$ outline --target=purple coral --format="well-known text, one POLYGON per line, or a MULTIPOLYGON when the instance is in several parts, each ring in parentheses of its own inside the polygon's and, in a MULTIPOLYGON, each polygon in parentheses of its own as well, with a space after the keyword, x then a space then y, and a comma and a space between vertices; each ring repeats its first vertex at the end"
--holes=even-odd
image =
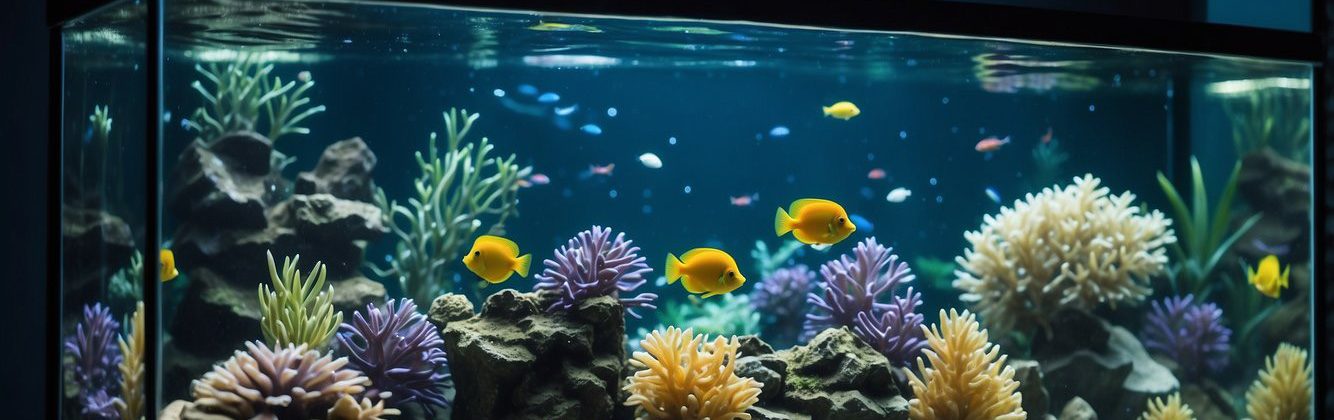
POLYGON ((591 230, 582 231, 565 245, 554 252, 554 259, 544 259, 544 272, 535 276, 540 281, 534 285, 534 290, 555 300, 548 308, 548 312, 567 311, 584 299, 601 296, 612 296, 617 298, 631 316, 640 317, 633 309, 640 307, 655 309, 653 303, 658 295, 651 293, 642 293, 632 297, 621 297, 621 293, 629 293, 646 283, 643 276, 651 271, 644 258, 637 255, 639 248, 632 246, 632 241, 624 240, 624 233, 620 233, 611 241, 611 229, 594 226, 591 230))
POLYGON ((81 413, 85 419, 111 419, 120 417, 113 404, 116 399, 112 395, 117 389, 119 385, 117 366, 122 358, 116 340, 120 325, 113 317, 109 308, 98 303, 91 306, 85 305, 83 309, 83 321, 76 325, 76 333, 65 340, 64 347, 73 357, 74 362, 73 367, 74 379, 79 389, 78 399, 82 406, 81 413))
POLYGON ((800 331, 800 325, 804 317, 806 297, 814 285, 815 273, 803 264, 777 269, 757 283, 750 296, 751 307, 764 317, 765 338, 772 344, 776 341, 790 344, 796 340, 796 333, 800 331))
POLYGON ((352 323, 341 323, 337 337, 342 351, 348 355, 350 367, 361 372, 372 381, 366 393, 384 400, 393 407, 417 401, 428 413, 433 413, 433 407, 448 407, 444 392, 449 375, 445 371, 448 365, 443 342, 436 327, 415 311, 417 307, 413 301, 405 298, 400 301, 396 310, 394 300, 389 300, 383 309, 368 303, 365 316, 360 312, 355 313, 352 323))
POLYGON ((892 304, 885 302, 881 295, 891 292, 901 284, 911 282, 915 277, 906 263, 898 261, 898 257, 871 237, 858 244, 854 251, 855 259, 845 255, 822 266, 820 272, 824 279, 817 293, 810 293, 806 300, 815 307, 806 316, 803 339, 808 340, 826 328, 850 327, 864 340, 896 363, 905 363, 922 347, 921 316, 913 311, 920 302, 920 294, 915 294, 909 289, 907 297, 897 297, 892 304))
POLYGON ((1147 349, 1165 354, 1177 362, 1187 377, 1196 377, 1205 371, 1217 372, 1227 366, 1231 330, 1224 326, 1221 310, 1214 303, 1195 303, 1193 294, 1182 297, 1169 297, 1153 303, 1153 310, 1147 317, 1142 337, 1147 349))

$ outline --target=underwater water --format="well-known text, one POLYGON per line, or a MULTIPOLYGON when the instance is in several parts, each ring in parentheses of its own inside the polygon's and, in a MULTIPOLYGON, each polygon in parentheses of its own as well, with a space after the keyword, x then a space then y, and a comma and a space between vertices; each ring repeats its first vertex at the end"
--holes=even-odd
POLYGON ((1310 66, 1182 54, 908 34, 677 20, 604 18, 339 2, 168 2, 162 67, 161 222, 142 219, 143 73, 142 5, 121 4, 66 30, 64 162, 66 381, 65 417, 131 418, 134 382, 118 371, 132 361, 134 329, 158 328, 161 363, 145 372, 159 379, 163 417, 375 418, 392 414, 413 418, 953 418, 939 407, 962 404, 990 419, 1096 414, 1104 418, 1166 418, 1185 403, 1199 419, 1310 415, 1310 278, 1310 66), (161 325, 124 329, 140 295, 136 274, 161 287, 161 325), (131 252, 159 252, 173 267, 146 270, 131 263, 131 252), (690 389, 673 388, 662 377, 719 371, 690 389), (258 385, 285 367, 303 372, 274 388, 258 385), (147 223, 160 223, 162 238, 143 238, 147 223), (93 106, 107 106, 114 125, 96 117, 93 106), (960 380, 984 384, 970 391, 948 387, 960 380))

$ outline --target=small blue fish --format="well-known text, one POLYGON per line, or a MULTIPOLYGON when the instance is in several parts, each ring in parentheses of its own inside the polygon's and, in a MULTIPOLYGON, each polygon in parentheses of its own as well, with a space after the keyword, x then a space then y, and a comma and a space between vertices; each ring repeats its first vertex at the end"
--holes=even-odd
POLYGON ((548 92, 543 94, 537 98, 537 101, 541 103, 554 103, 560 101, 560 95, 552 92, 548 92))
POLYGON ((984 192, 989 199, 998 204, 1000 204, 1002 201, 1001 197, 998 192, 994 187, 986 187, 984 192))
POLYGON ((82 138, 83 144, 90 144, 93 137, 93 128, 90 124, 86 130, 82 138))
POLYGON ((568 107, 558 107, 554 109, 554 113, 559 116, 567 116, 575 112, 578 108, 578 104, 575 104, 568 107))
POLYGON ((528 96, 536 96, 539 91, 535 86, 527 84, 521 84, 516 87, 516 91, 521 94, 528 96))
POLYGON ((862 231, 866 233, 872 233, 874 230, 874 224, 864 217, 858 214, 849 214, 849 219, 857 226, 858 230, 862 231))
POLYGON ((192 127, 192 122, 186 118, 181 118, 180 121, 180 125, 181 129, 189 131, 192 127))
POLYGON ((507 93, 502 89, 497 88, 493 90, 493 95, 497 97, 504 97, 507 93))
POLYGON ((590 135, 596 136, 602 134, 602 129, 598 125, 594 124, 587 124, 580 127, 580 130, 590 135))
POLYGON ((790 130, 785 126, 780 125, 772 128, 769 132, 769 137, 780 138, 785 137, 790 134, 790 130))

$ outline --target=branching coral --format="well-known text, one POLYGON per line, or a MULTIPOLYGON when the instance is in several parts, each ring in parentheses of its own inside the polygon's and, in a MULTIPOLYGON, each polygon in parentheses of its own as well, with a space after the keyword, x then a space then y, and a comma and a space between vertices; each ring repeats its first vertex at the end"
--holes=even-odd
POLYGON ((352 396, 344 394, 327 413, 327 420, 377 420, 389 416, 395 416, 401 414, 399 410, 390 408, 386 410, 383 400, 373 403, 368 399, 362 399, 359 404, 352 396))
POLYGON ((638 418, 695 420, 706 419, 750 419, 747 409, 756 403, 761 390, 761 384, 753 379, 740 377, 734 373, 739 342, 735 336, 730 341, 719 336, 711 343, 706 341, 705 335, 695 335, 692 330, 670 327, 664 332, 654 330, 641 344, 644 352, 635 352, 629 363, 638 370, 623 388, 631 394, 624 405, 635 407, 638 418))
POLYGON ((1246 410, 1252 420, 1304 420, 1311 419, 1313 390, 1312 377, 1313 367, 1307 360, 1307 351, 1285 343, 1280 345, 1278 351, 1265 361, 1265 368, 1246 393, 1246 410))
POLYGON ((365 317, 361 312, 355 313, 351 324, 341 324, 338 339, 341 351, 350 357, 350 367, 361 372, 371 380, 367 394, 389 402, 391 406, 397 407, 416 401, 429 413, 433 413, 433 407, 448 407, 444 392, 449 375, 444 372, 448 367, 443 342, 434 324, 427 322, 426 317, 416 312, 417 307, 411 299, 403 299, 396 309, 394 300, 389 300, 382 310, 373 304, 367 305, 365 317))
POLYGON ((123 357, 118 367, 121 375, 121 398, 114 403, 121 420, 137 420, 143 417, 145 401, 144 379, 145 371, 143 356, 145 349, 144 303, 140 301, 129 321, 128 332, 118 340, 119 348, 123 357))
POLYGON ((893 363, 906 364, 927 345, 920 333, 924 316, 916 312, 916 307, 922 304, 921 295, 909 287, 903 296, 895 296, 887 308, 877 317, 868 312, 859 312, 854 331, 857 336, 877 350, 893 363))
POLYGON ((83 320, 76 325, 76 333, 65 340, 64 347, 74 359, 73 372, 82 414, 85 418, 96 419, 113 419, 119 416, 114 405, 119 400, 113 396, 118 392, 117 376, 112 371, 121 363, 122 357, 116 343, 116 335, 121 325, 112 317, 110 309, 98 303, 83 308, 83 320))
POLYGON ((767 244, 761 240, 756 240, 755 246, 752 250, 750 255, 754 258, 757 272, 763 277, 767 277, 775 271, 788 263, 796 252, 804 245, 799 242, 794 240, 789 240, 783 241, 777 249, 770 251, 767 244))
POLYGON ((670 304, 660 313, 660 322, 666 325, 692 329, 700 334, 723 335, 745 335, 758 334, 760 330, 760 314, 752 309, 750 297, 743 295, 724 294, 718 299, 702 300, 690 295, 687 301, 670 304))
POLYGON ((1191 157, 1191 201, 1189 207, 1171 183, 1160 171, 1157 175, 1157 179, 1173 210, 1177 227, 1181 232, 1181 242, 1171 246, 1176 262, 1170 271, 1173 289, 1179 292, 1204 294, 1208 292, 1213 282, 1206 281, 1224 255, 1240 237, 1250 230, 1260 218, 1261 214, 1256 214, 1244 220, 1230 235, 1227 231, 1232 221, 1230 214, 1241 167, 1239 162, 1234 165, 1211 218, 1202 170, 1197 160, 1191 157))
POLYGON ((898 261, 898 257, 871 237, 858 244, 854 251, 855 258, 844 255, 823 265, 820 272, 824 279, 817 291, 808 294, 808 302, 814 307, 806 316, 803 339, 808 340, 827 328, 850 327, 864 341, 870 344, 895 363, 905 363, 923 347, 920 332, 921 316, 913 311, 920 302, 920 295, 909 289, 906 295, 894 298, 893 302, 886 302, 882 295, 893 292, 899 285, 913 281, 915 277, 906 263, 898 261))
MULTIPOLYGON (((451 109, 444 114, 446 142, 443 152, 437 148, 437 133, 430 133, 427 151, 415 153, 420 174, 414 182, 416 196, 409 199, 407 206, 388 200, 383 189, 376 188, 375 200, 382 210, 384 223, 399 238, 388 268, 371 266, 378 276, 397 279, 406 295, 417 301, 429 302, 444 292, 446 264, 457 261, 460 248, 481 229, 484 219, 494 218, 488 232, 501 235, 506 218, 517 215, 517 182, 531 173, 531 167, 519 167, 513 154, 503 158, 489 156, 495 147, 484 136, 478 143, 464 140, 479 115, 451 109)), ((475 289, 467 288, 476 302, 479 298, 475 289)))
POLYGON ((917 364, 920 377, 909 369, 905 368, 914 396, 909 402, 909 417, 914 420, 1021 420, 1027 417, 1021 405, 1022 397, 1017 390, 1020 384, 1013 379, 1015 372, 1014 367, 1004 366, 1007 356, 1001 355, 999 347, 988 342, 988 332, 981 328, 974 315, 965 310, 962 315, 951 309, 949 315, 940 310, 940 323, 928 329, 923 327, 930 348, 921 351, 930 362, 929 368, 919 356, 917 364))
POLYGON ((750 295, 750 303, 754 311, 760 314, 765 338, 772 344, 781 343, 790 345, 795 343, 804 318, 806 296, 815 285, 815 273, 803 264, 776 269, 756 284, 750 295))
POLYGON ((642 293, 632 297, 620 296, 632 292, 647 282, 643 277, 652 270, 638 254, 639 248, 632 245, 633 241, 624 239, 624 233, 618 233, 613 241, 611 237, 611 229, 593 225, 591 230, 582 231, 553 253, 553 259, 544 260, 544 272, 535 276, 538 280, 533 290, 554 301, 548 308, 549 312, 568 311, 580 301, 596 296, 612 296, 617 298, 631 316, 639 318, 635 308, 657 308, 653 304, 658 295, 651 293, 642 293))
POLYGON ((1195 420, 1195 416, 1193 410, 1188 406, 1182 403, 1179 394, 1173 394, 1165 401, 1160 398, 1154 398, 1149 401, 1147 409, 1142 415, 1141 420, 1195 420))
POLYGON ((1015 203, 1015 208, 1002 207, 999 214, 985 216, 980 230, 964 233, 971 247, 955 260, 960 266, 954 286, 964 292, 959 299, 973 305, 987 325, 1002 332, 1035 325, 1047 328, 1046 316, 1062 308, 1090 309, 1104 303, 1115 307, 1118 302, 1139 302, 1150 293, 1149 278, 1162 272, 1167 262, 1165 247, 1177 239, 1169 228, 1171 221, 1155 210, 1144 215, 1140 206, 1132 205, 1135 195, 1126 192, 1118 196, 1110 195, 1097 178, 1087 175, 1062 188, 1049 188, 1015 203))
POLYGON ((143 260, 141 252, 135 250, 131 257, 129 265, 114 273, 110 278, 108 286, 108 301, 120 311, 129 310, 128 306, 142 298, 143 268, 143 260), (119 304, 124 301, 124 305, 119 304))
POLYGON ((1178 363, 1186 377, 1194 378, 1204 373, 1221 371, 1228 363, 1230 330, 1223 325, 1222 311, 1212 303, 1194 303, 1194 294, 1183 297, 1170 297, 1153 303, 1152 311, 1148 316, 1141 336, 1147 349, 1165 354, 1178 363))
POLYGON ((333 408, 336 402, 345 395, 352 396, 360 395, 371 382, 355 370, 343 368, 349 363, 347 358, 334 359, 315 350, 309 350, 305 344, 280 346, 275 350, 259 342, 246 342, 246 351, 237 351, 232 357, 192 383, 193 406, 202 412, 236 418, 304 419, 315 418, 333 408))
POLYGON ((198 132, 201 139, 207 142, 234 131, 254 131, 260 128, 262 118, 270 140, 275 142, 285 134, 309 134, 309 129, 297 125, 308 117, 326 110, 324 105, 308 107, 310 100, 306 95, 315 82, 307 71, 298 74, 295 81, 284 82, 279 76, 268 79, 274 68, 273 64, 265 63, 258 55, 242 54, 223 68, 211 63, 208 68, 196 64, 195 70, 213 86, 212 91, 206 89, 201 81, 194 81, 190 86, 201 95, 205 102, 193 115, 193 121, 186 120, 190 127, 198 132))
POLYGON ((280 276, 271 252, 266 252, 269 271, 273 289, 263 284, 258 285, 258 293, 261 310, 261 328, 266 341, 274 346, 283 346, 291 344, 302 344, 314 349, 323 348, 333 336, 343 318, 341 311, 334 311, 332 303, 333 290, 331 285, 325 291, 326 267, 318 261, 304 281, 298 268, 299 255, 294 258, 284 258, 283 268, 280 276))

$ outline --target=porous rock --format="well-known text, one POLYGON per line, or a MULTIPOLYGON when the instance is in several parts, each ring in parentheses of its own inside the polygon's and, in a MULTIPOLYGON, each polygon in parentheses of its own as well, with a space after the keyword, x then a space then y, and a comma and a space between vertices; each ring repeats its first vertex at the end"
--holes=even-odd
POLYGON ((71 314, 77 314, 85 303, 100 299, 105 281, 117 271, 128 265, 134 246, 130 227, 123 219, 101 210, 61 206, 61 240, 63 257, 61 261, 64 280, 62 299, 64 311, 71 314))
POLYGON ((173 172, 168 193, 168 207, 177 218, 211 229, 263 228, 265 224, 266 194, 273 178, 269 161, 273 143, 261 135, 251 132, 238 132, 222 136, 210 144, 195 142, 188 145, 181 155, 173 172))
POLYGON ((786 372, 782 375, 783 381, 781 399, 768 399, 760 404, 762 408, 776 412, 789 412, 802 418, 823 419, 907 419, 907 401, 897 393, 891 365, 885 357, 858 339, 846 328, 825 330, 807 344, 776 352, 774 355, 786 365, 786 372))
POLYGON ((1150 398, 1167 396, 1179 389, 1179 383, 1170 370, 1150 357, 1135 336, 1125 329, 1108 323, 1086 312, 1075 310, 1063 310, 1053 317, 1052 339, 1038 339, 1034 341, 1034 358, 1040 362, 1045 381, 1062 385, 1050 388, 1051 400, 1062 404, 1078 396, 1107 420, 1131 420, 1138 417, 1140 411, 1119 409, 1123 407, 1145 407, 1150 398))
POLYGON ((446 294, 438 297, 432 302, 428 312, 428 319, 442 331, 450 322, 463 320, 474 316, 474 308, 472 303, 466 296, 454 294, 446 294))
POLYGON ((1007 364, 1015 370, 1014 378, 1020 385, 1018 390, 1022 396, 1022 407, 1029 417, 1035 419, 1042 419, 1046 417, 1049 411, 1050 397, 1044 386, 1043 375, 1040 364, 1032 360, 1011 359, 1007 364))
POLYGON ((325 149, 313 171, 303 172, 298 175, 294 191, 298 194, 328 194, 344 199, 371 202, 373 193, 372 174, 378 159, 361 138, 356 137, 333 143, 325 149))

